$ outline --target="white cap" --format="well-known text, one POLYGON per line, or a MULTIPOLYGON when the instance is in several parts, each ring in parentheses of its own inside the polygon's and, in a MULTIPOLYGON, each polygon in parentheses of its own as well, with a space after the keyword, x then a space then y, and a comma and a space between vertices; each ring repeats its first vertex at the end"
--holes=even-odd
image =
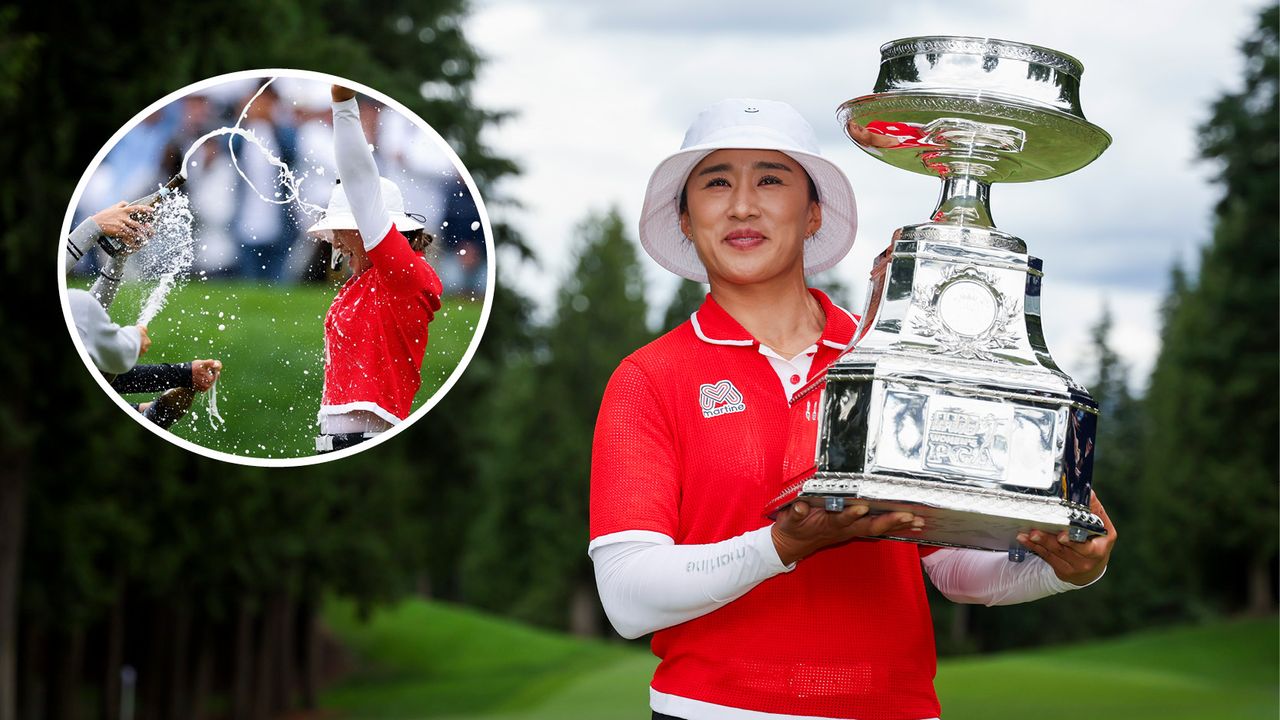
MULTIPOLYGON (((343 185, 339 184, 334 187, 328 205, 322 218, 306 231, 310 235, 329 230, 358 229, 352 210, 343 185)), ((397 185, 389 179, 380 177, 381 192, 385 208, 390 215, 397 229, 403 233, 423 229, 424 225, 405 213, 403 196, 397 185)))
POLYGON ((680 150, 663 160, 651 175, 640 219, 639 234, 642 246, 655 261, 677 275, 700 282, 707 282, 707 275, 692 243, 682 233, 679 222, 679 198, 694 167, 711 152, 721 149, 762 149, 782 152, 799 163, 814 183, 822 209, 822 229, 806 241, 804 272, 808 275, 830 269, 846 255, 854 242, 857 226, 856 202, 850 182, 842 170, 833 163, 820 156, 816 133, 794 108, 782 102, 753 99, 728 99, 715 104, 702 111, 688 129, 680 150))

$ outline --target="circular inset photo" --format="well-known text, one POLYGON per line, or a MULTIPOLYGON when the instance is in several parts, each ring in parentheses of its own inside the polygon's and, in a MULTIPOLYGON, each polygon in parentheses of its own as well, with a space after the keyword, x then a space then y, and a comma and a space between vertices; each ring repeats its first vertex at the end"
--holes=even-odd
POLYGON ((492 231, 474 181, 446 141, 423 120, 387 95, 342 78, 299 70, 260 70, 221 75, 178 90, 138 113, 106 143, 83 174, 66 214, 57 272, 68 329, 89 373, 130 418, 173 443, 215 459, 261 466, 303 465, 343 457, 383 442, 430 410, 460 377, 478 345, 490 311, 494 279, 492 231))

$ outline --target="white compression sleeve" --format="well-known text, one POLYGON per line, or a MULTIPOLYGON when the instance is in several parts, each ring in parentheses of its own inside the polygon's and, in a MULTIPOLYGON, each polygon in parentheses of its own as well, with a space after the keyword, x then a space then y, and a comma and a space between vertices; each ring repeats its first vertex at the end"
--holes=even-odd
POLYGON ((72 269, 84 256, 96 247, 98 237, 102 234, 100 225, 91 217, 81 222, 66 238, 64 271, 69 273, 72 269))
POLYGON ((360 121, 358 101, 353 98, 342 102, 332 103, 334 130, 334 152, 339 175, 366 250, 372 250, 391 230, 392 220, 384 205, 378 168, 366 138, 360 121))
POLYGON ((121 255, 116 257, 109 258, 106 263, 99 271, 99 276, 90 290, 91 295, 101 304, 104 309, 109 309, 115 298, 123 279, 128 256, 121 255))
POLYGON ((762 581, 793 568, 782 564, 772 540, 771 527, 767 526, 717 543, 676 546, 671 538, 659 533, 636 531, 598 538, 589 549, 595 572, 600 597, 607 616, 619 634, 630 639, 702 616, 743 595, 762 581))
POLYGON ((1026 561, 1019 563, 1010 562, 1006 553, 954 548, 943 548, 923 558, 922 563, 933 585, 945 596, 954 602, 980 604, 989 606, 1019 604, 1083 587, 1059 580, 1050 565, 1037 556, 1029 555, 1026 561))

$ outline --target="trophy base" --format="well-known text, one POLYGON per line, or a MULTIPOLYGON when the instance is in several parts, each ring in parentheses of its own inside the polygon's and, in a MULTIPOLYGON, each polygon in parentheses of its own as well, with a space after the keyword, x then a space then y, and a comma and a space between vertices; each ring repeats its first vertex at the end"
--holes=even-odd
POLYGON ((866 504, 872 514, 900 511, 911 512, 925 519, 924 530, 906 535, 887 535, 881 537, 940 546, 968 548, 1010 552, 1011 559, 1019 559, 1021 547, 1017 540, 1018 534, 1036 530, 1057 535, 1065 531, 1077 542, 1106 532, 1101 519, 1083 506, 1056 498, 1029 495, 991 488, 968 487, 946 482, 892 476, 859 474, 828 474, 805 481, 798 499, 831 511, 841 511, 846 503, 866 504))

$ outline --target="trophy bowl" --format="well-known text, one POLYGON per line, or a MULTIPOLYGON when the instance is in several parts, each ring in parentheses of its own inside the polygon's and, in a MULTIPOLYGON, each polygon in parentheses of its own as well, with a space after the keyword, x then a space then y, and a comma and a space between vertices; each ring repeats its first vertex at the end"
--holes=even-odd
POLYGON ((1017 561, 1026 555, 1016 535, 1033 530, 1068 534, 1076 542, 1106 531, 1101 520, 1089 510, 1097 405, 1087 391, 1056 366, 1045 343, 1040 320, 1041 260, 1028 255, 1024 241, 993 226, 989 204, 991 183, 1039 181, 1075 171, 1095 159, 1110 143, 1109 135, 1084 119, 1079 100, 1080 63, 1070 56, 1033 45, 970 37, 919 37, 885 44, 875 92, 843 103, 838 116, 850 138, 866 152, 894 166, 942 179, 942 194, 929 222, 900 228, 876 262, 855 346, 829 368, 820 386, 813 465, 783 492, 836 511, 850 501, 868 505, 873 513, 906 510, 925 517, 924 532, 894 538, 938 545, 1005 550, 1017 561))
POLYGON ((1071 56, 1042 47, 999 40, 968 37, 916 37, 884 44, 880 72, 873 93, 847 101, 837 115, 849 138, 867 152, 896 167, 932 176, 969 175, 991 182, 1024 182, 1048 179, 1075 171, 1093 161, 1110 145, 1110 135, 1085 119, 1078 100, 1082 65, 1071 56))

